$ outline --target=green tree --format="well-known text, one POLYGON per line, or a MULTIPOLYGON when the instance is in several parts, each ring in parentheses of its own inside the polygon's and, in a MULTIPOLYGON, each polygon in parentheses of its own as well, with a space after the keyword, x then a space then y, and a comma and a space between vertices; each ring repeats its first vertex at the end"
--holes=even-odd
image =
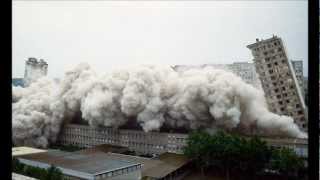
POLYGON ((240 162, 239 167, 240 171, 242 171, 246 174, 251 176, 250 179, 255 179, 255 175, 260 172, 264 170, 267 166, 270 160, 272 152, 265 141, 261 140, 259 137, 255 136, 255 137, 248 139, 249 140, 242 139, 239 147, 240 149, 239 157, 238 161, 240 162))
POLYGON ((277 149, 273 150, 271 161, 270 166, 271 164, 271 169, 278 171, 280 173, 285 175, 287 179, 291 176, 293 175, 296 176, 298 171, 304 167, 303 159, 297 156, 295 152, 291 149, 287 148, 279 148, 281 149, 277 149))
POLYGON ((210 149, 212 150, 210 145, 211 141, 211 137, 208 133, 201 131, 198 131, 191 133, 187 141, 187 145, 184 149, 184 154, 191 159, 193 159, 197 167, 200 168, 201 172, 203 176, 205 175, 204 171, 210 164, 210 149))
POLYGON ((45 179, 48 180, 61 180, 63 179, 63 175, 60 169, 56 168, 55 166, 51 165, 51 167, 47 169, 47 174, 45 179))

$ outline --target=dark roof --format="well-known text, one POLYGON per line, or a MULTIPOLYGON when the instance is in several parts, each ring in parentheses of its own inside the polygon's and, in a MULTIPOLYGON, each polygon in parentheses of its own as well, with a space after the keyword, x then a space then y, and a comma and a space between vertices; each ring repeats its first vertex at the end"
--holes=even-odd
POLYGON ((138 164, 137 163, 124 160, 116 160, 109 157, 108 154, 102 152, 98 152, 87 154, 83 153, 71 152, 67 152, 56 150, 54 151, 50 151, 43 153, 34 154, 22 156, 18 158, 47 164, 52 165, 63 168, 94 175, 114 170, 133 166, 138 164))
POLYGON ((124 153, 129 151, 129 148, 127 147, 112 145, 106 144, 103 144, 99 145, 89 148, 82 150, 76 152, 86 154, 88 153, 101 152, 107 153, 109 152, 118 153, 124 153))
POLYGON ((137 156, 126 155, 113 153, 107 153, 109 158, 111 159, 118 160, 124 160, 128 161, 142 164, 142 177, 162 178, 177 170, 178 169, 189 162, 189 160, 183 155, 172 153, 165 153, 154 159, 141 157, 137 156))

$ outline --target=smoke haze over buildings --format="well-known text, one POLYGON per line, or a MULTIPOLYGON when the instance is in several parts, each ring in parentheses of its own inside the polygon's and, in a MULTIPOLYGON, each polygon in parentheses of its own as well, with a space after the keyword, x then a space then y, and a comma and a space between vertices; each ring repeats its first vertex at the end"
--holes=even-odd
POLYGON ((137 122, 146 132, 160 129, 164 125, 174 128, 199 129, 224 129, 230 131, 241 129, 242 132, 247 133, 254 129, 256 133, 269 136, 306 137, 305 133, 301 132, 292 118, 271 113, 267 109, 263 92, 242 81, 241 78, 223 70, 214 69, 211 67, 200 70, 192 69, 178 73, 170 67, 156 66, 138 66, 131 68, 116 70, 102 75, 98 74, 86 63, 82 63, 71 70, 66 72, 64 78, 59 82, 44 77, 33 83, 28 88, 13 87, 13 143, 19 145, 29 145, 45 147, 50 143, 55 141, 63 122, 81 110, 82 118, 92 126, 118 127, 125 124, 134 117, 137 122))

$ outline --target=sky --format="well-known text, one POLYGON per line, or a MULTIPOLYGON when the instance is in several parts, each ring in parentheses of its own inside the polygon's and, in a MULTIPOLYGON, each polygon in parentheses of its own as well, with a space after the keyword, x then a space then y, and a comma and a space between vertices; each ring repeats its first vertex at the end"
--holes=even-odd
POLYGON ((62 78, 65 71, 82 62, 88 62, 92 68, 101 73, 125 66, 144 64, 175 65, 222 64, 237 62, 252 62, 253 58, 250 51, 246 46, 255 42, 256 38, 269 39, 273 34, 282 38, 284 42, 290 59, 303 60, 304 73, 307 77, 308 55, 308 5, 307 1, 172 1, 70 1, 66 2, 58 1, 13 1, 12 44, 12 77, 23 77, 25 62, 29 57, 44 59, 48 64, 48 76, 54 78, 62 78))

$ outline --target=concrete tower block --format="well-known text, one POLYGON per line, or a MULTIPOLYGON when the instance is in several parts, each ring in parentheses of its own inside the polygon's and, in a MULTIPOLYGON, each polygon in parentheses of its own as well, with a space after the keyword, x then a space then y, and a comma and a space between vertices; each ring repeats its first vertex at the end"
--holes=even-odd
POLYGON ((38 79, 42 77, 47 75, 48 64, 43 60, 41 58, 38 62, 36 58, 30 58, 26 61, 25 66, 24 82, 24 86, 26 87, 30 85, 30 84, 34 82, 38 79))

